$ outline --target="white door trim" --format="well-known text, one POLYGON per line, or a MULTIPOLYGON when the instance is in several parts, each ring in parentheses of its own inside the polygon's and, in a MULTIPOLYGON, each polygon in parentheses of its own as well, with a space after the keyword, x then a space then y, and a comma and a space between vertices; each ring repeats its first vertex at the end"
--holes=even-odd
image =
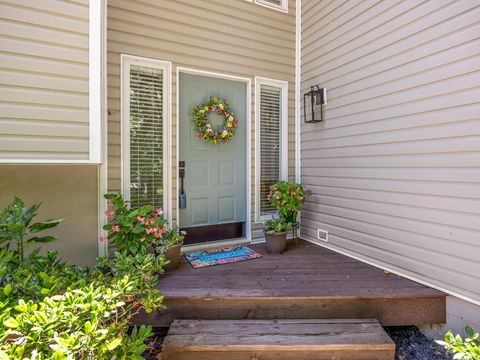
POLYGON ((171 170, 171 125, 172 127, 171 116, 172 86, 171 80, 172 62, 124 54, 121 54, 121 147, 121 189, 126 200, 130 199, 129 188, 130 133, 130 124, 128 120, 130 117, 130 110, 128 104, 130 89, 129 79, 130 75, 129 71, 129 66, 133 64, 141 66, 152 67, 162 69, 164 76, 164 82, 166 87, 163 106, 164 110, 163 125, 164 133, 163 140, 163 161, 164 165, 163 182, 164 193, 163 196, 163 207, 168 223, 172 224, 172 217, 171 170))
MULTIPOLYGON (((184 73, 204 76, 242 82, 246 84, 246 166, 247 170, 246 177, 246 213, 245 238, 249 241, 251 241, 251 212, 252 202, 251 179, 251 108, 251 78, 242 77, 226 74, 206 71, 184 67, 177 67, 176 72, 176 158, 177 164, 179 159, 179 85, 180 72, 184 73)), ((175 163, 176 169, 176 189, 178 193, 179 185, 178 167, 175 163)), ((176 205, 177 225, 178 223, 179 209, 178 200, 176 205)), ((171 172, 173 175, 173 163, 171 172)))

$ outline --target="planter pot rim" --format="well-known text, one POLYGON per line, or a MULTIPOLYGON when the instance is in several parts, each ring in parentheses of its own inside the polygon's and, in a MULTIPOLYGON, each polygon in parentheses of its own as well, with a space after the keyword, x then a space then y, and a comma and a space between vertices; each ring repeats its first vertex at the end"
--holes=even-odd
POLYGON ((183 244, 183 242, 181 243, 169 246, 167 246, 167 249, 173 249, 171 248, 181 247, 183 244))
POLYGON ((289 231, 288 230, 283 232, 269 232, 266 230, 264 230, 264 233, 270 235, 281 235, 288 234, 289 231))

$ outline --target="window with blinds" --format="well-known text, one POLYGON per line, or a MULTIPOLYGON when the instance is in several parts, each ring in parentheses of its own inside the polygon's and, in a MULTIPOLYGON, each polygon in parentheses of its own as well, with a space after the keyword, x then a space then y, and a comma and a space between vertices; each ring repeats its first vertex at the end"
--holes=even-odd
POLYGON ((164 114, 163 103, 163 75, 161 69, 132 65, 130 69, 130 193, 130 201, 132 206, 140 206, 148 204, 163 207, 163 118, 164 114))
POLYGON ((286 124, 286 115, 284 100, 286 92, 286 84, 278 81, 278 85, 270 80, 262 81, 260 78, 257 82, 257 114, 256 118, 257 140, 257 154, 258 158, 257 165, 260 169, 257 169, 257 212, 260 219, 268 217, 276 213, 275 209, 270 203, 268 196, 270 186, 277 182, 277 181, 286 177, 285 170, 285 153, 287 149, 287 144, 285 140, 285 136, 287 131, 286 124))
POLYGON ((280 136, 281 114, 281 89, 261 84, 260 89, 260 182, 260 215, 262 216, 274 213, 275 209, 267 198, 270 186, 279 180, 280 176, 280 136))
POLYGON ((153 205, 159 207, 165 207, 164 200, 164 172, 166 168, 164 162, 165 136, 164 122, 167 110, 167 102, 165 98, 168 94, 167 89, 168 84, 166 80, 169 69, 162 61, 143 59, 138 60, 134 57, 124 55, 124 96, 125 100, 123 121, 124 141, 124 192, 126 197, 134 207, 146 205, 153 205))

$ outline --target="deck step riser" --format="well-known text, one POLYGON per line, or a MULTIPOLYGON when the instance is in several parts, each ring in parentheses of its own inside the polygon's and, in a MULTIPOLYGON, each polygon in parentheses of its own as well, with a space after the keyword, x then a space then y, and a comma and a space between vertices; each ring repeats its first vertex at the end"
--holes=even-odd
POLYGON ((440 297, 431 298, 381 299, 376 298, 368 299, 360 299, 356 298, 348 299, 287 299, 281 298, 273 299, 265 299, 251 298, 242 300, 206 299, 165 299, 166 310, 159 312, 145 313, 140 315, 134 323, 147 324, 160 327, 168 327, 174 319, 231 320, 254 319, 283 319, 288 318, 292 319, 367 318, 376 318, 385 326, 396 326, 418 324, 445 323, 446 306, 445 299, 440 297))
POLYGON ((225 359, 232 360, 388 360, 392 360, 393 359, 391 351, 362 352, 360 355, 358 351, 344 351, 341 355, 337 352, 273 352, 269 353, 253 352, 234 352, 230 351, 225 354, 220 354, 217 352, 203 352, 187 353, 177 352, 173 355, 162 354, 161 360, 214 360, 218 359, 225 360, 225 359))
POLYGON ((172 325, 163 345, 162 360, 198 360, 207 359, 212 360, 228 358, 230 360, 268 360, 272 359, 301 360, 343 359, 347 360, 393 360, 395 347, 392 341, 385 332, 376 319, 337 319, 333 320, 319 319, 294 320, 281 319, 273 320, 175 320, 172 325))

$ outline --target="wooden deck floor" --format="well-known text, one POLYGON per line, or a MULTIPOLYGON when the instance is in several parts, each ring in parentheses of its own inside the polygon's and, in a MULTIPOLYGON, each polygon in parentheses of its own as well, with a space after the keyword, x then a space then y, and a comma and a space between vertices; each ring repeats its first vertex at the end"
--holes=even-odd
POLYGON ((164 293, 167 309, 149 316, 149 323, 159 326, 167 326, 175 319, 260 319, 293 318, 301 319, 312 318, 377 318, 384 325, 404 325, 441 323, 445 321, 445 294, 425 286, 395 275, 387 275, 381 270, 316 245, 300 240, 298 246, 289 245, 288 251, 281 255, 271 255, 265 252, 263 245, 255 245, 251 247, 264 256, 259 259, 194 270, 183 258, 179 269, 162 275, 157 287, 164 293))

